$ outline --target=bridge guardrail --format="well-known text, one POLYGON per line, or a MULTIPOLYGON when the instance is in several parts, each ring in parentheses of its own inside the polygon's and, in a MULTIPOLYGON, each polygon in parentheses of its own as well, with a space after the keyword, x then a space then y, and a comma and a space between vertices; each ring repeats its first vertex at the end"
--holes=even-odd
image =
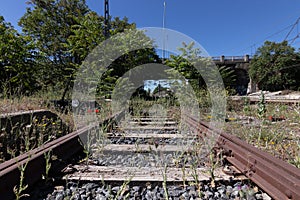
POLYGON ((210 57, 213 61, 217 61, 221 62, 228 61, 239 61, 250 62, 248 61, 252 59, 253 58, 248 55, 240 56, 227 56, 221 55, 223 56, 214 56, 210 57))

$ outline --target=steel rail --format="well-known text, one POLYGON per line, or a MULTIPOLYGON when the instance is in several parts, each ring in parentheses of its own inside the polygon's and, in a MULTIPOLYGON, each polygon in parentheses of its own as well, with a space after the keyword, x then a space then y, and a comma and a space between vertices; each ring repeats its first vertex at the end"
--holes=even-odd
POLYGON ((12 199, 16 196, 14 196, 13 188, 19 185, 21 172, 19 168, 22 166, 27 165, 24 174, 24 183, 28 185, 28 189, 32 186, 45 175, 46 163, 45 157, 45 153, 51 151, 51 155, 54 155, 58 158, 56 163, 52 163, 51 168, 53 172, 59 170, 60 161, 64 161, 69 158, 83 150, 83 147, 80 141, 80 138, 85 138, 90 130, 100 127, 99 124, 106 123, 111 120, 120 117, 120 113, 115 114, 117 115, 110 116, 101 122, 96 124, 93 124, 89 126, 83 127, 78 130, 68 134, 34 149, 29 151, 10 160, 4 162, 0 164, 0 197, 4 199, 12 199))
POLYGON ((86 127, 85 127, 77 131, 71 133, 30 151, 15 158, 0 164, 0 196, 5 199, 13 199, 14 197, 13 188, 19 184, 20 178, 20 172, 19 167, 27 164, 25 171, 24 182, 26 184, 30 187, 39 180, 40 180, 45 173, 45 169, 46 165, 45 158, 44 154, 50 152, 61 160, 65 160, 82 150, 82 147, 79 141, 79 136, 87 133, 91 129, 86 127))
POLYGON ((216 133, 219 135, 217 140, 216 147, 221 148, 224 150, 227 160, 251 180, 271 196, 272 198, 280 200, 287 199, 293 199, 297 200, 300 199, 300 169, 297 168, 251 145, 242 140, 237 137, 221 131, 211 126, 207 123, 199 121, 185 113, 186 124, 187 123, 191 126, 205 135, 208 131, 216 133))
MULTIPOLYGON (((268 103, 275 103, 288 104, 292 105, 296 104, 300 104, 300 99, 285 99, 275 98, 265 97, 265 100, 264 101, 268 103)), ((249 102, 250 103, 255 103, 260 101, 260 98, 258 97, 253 97, 249 96, 243 97, 236 97, 234 96, 230 98, 230 100, 239 102, 240 101, 244 101, 243 98, 247 99, 249 102)))
POLYGON ((4 113, 0 114, 0 125, 2 129, 3 127, 8 134, 16 124, 23 125, 30 124, 30 122, 34 119, 36 119, 40 121, 43 117, 48 117, 46 118, 56 120, 59 118, 58 115, 48 110, 40 109, 42 110, 37 110, 23 111, 12 113, 4 113))

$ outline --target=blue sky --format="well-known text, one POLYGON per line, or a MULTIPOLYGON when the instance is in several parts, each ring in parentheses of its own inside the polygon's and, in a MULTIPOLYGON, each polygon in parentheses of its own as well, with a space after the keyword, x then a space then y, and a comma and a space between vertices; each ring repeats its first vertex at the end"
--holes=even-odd
MULTIPOLYGON (((260 47, 266 39, 277 42, 281 42, 291 29, 291 24, 292 26, 300 15, 300 0, 200 0, 166 0, 166 28, 172 29, 183 33, 194 39, 204 47, 208 53, 212 56, 226 55, 227 56, 250 54, 254 53, 256 48, 260 47)), ((110 0, 110 14, 114 17, 118 16, 121 17, 127 16, 130 22, 135 22, 139 28, 144 27, 162 27, 163 11, 163 4, 164 0, 110 0)), ((3 15, 6 21, 11 23, 16 29, 21 30, 16 24, 20 18, 26 11, 26 0, 1 0, 0 15, 3 15)), ((104 0, 87 0, 87 3, 90 8, 102 15, 103 11, 104 0)), ((298 25, 300 30, 300 22, 291 33, 288 39, 291 39, 298 34, 298 25)), ((300 46, 300 38, 297 38, 292 45, 298 49, 300 46)))

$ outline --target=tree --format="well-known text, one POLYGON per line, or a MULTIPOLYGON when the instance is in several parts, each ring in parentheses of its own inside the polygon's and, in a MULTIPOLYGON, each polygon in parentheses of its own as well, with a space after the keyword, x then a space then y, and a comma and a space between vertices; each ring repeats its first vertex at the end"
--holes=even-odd
MULTIPOLYGON (((162 63, 155 51, 153 45, 153 41, 148 37, 141 31, 131 27, 131 31, 127 32, 125 30, 124 35, 117 36, 117 37, 113 39, 115 44, 120 44, 115 46, 109 51, 120 51, 127 52, 115 60, 108 66, 104 74, 102 75, 101 80, 98 85, 97 92, 98 96, 104 96, 107 98, 111 98, 111 93, 117 84, 129 78, 129 74, 125 73, 131 70, 132 73, 147 73, 145 74, 139 74, 134 77, 135 80, 130 81, 136 83, 132 85, 136 85, 140 82, 143 82, 149 74, 146 70, 138 70, 137 66, 143 66, 143 64, 154 63, 162 63), (135 46, 141 48, 134 51, 127 51, 128 46, 135 46), (150 44, 147 46, 151 46, 151 48, 142 48, 146 44, 150 44), (126 43, 130 43, 129 45, 126 43), (136 68, 136 70, 132 69, 136 68)), ((128 85, 126 91, 131 91, 132 88, 128 85)), ((111 53, 108 54, 111 55, 111 53)))
POLYGON ((263 46, 258 49, 252 60, 250 64, 249 74, 253 81, 258 84, 258 87, 263 90, 275 91, 285 89, 293 89, 299 87, 299 82, 300 68, 297 64, 299 63, 300 59, 299 53, 296 53, 294 48, 288 45, 288 41, 284 41, 279 43, 274 42, 266 41, 263 46))
MULTIPOLYGON (((19 25, 23 28, 23 32, 27 35, 32 37, 38 54, 36 60, 38 68, 37 72, 45 88, 49 87, 53 87, 62 91, 62 101, 65 97, 67 92, 71 87, 78 69, 86 58, 92 51, 97 46, 106 39, 104 36, 104 18, 88 8, 84 0, 31 0, 32 8, 28 8, 26 13, 20 20, 19 25)), ((144 49, 133 52, 129 52, 116 60, 108 67, 106 72, 102 77, 98 89, 99 93, 110 93, 115 84, 117 79, 123 75, 127 71, 135 66, 152 61, 157 59, 154 49, 144 49)), ((117 17, 111 20, 111 24, 110 35, 112 36, 118 33, 123 32, 128 29, 135 29, 135 23, 129 23, 127 18, 121 19, 117 17)), ((140 33, 140 44, 144 43, 151 40, 145 37, 145 34, 140 33)), ((121 39, 120 44, 118 48, 126 48, 121 39)))
POLYGON ((0 16, 0 91, 7 93, 4 95, 14 95, 16 92, 24 94, 28 94, 32 92, 38 86, 35 80, 33 64, 33 47, 30 41, 30 37, 23 36, 17 33, 17 31, 12 27, 10 23, 5 22, 4 17, 0 16))
POLYGON ((194 48, 194 44, 193 42, 189 44, 183 43, 183 47, 179 47, 178 50, 182 53, 179 55, 171 55, 169 61, 168 59, 165 64, 174 69, 178 72, 186 79, 187 79, 194 89, 198 89, 203 86, 204 86, 204 81, 201 76, 199 72, 194 66, 192 62, 198 60, 200 57, 200 50, 194 48))
POLYGON ((224 66, 219 67, 216 71, 212 72, 212 63, 211 59, 200 56, 201 50, 194 47, 194 42, 187 44, 183 43, 183 47, 177 49, 182 53, 179 55, 171 55, 169 60, 166 61, 166 64, 174 69, 182 75, 189 81, 193 88, 197 90, 201 88, 205 88, 207 83, 206 83, 201 75, 205 74, 207 78, 207 82, 210 78, 212 82, 215 77, 215 73, 220 73, 224 83, 226 87, 232 86, 235 79, 234 71, 231 69, 224 66), (201 67, 199 69, 194 68, 195 64, 201 67), (211 69, 209 73, 205 70, 209 67, 211 69))
POLYGON ((43 84, 42 86, 46 89, 50 86, 59 89, 64 89, 67 84, 69 83, 70 77, 75 70, 73 63, 80 64, 82 59, 79 55, 71 54, 67 39, 74 34, 72 31, 72 27, 80 24, 86 14, 90 12, 84 0, 31 0, 32 8, 27 8, 27 11, 24 16, 20 19, 19 23, 25 35, 31 37, 37 53, 35 58, 36 66, 36 72, 39 78, 39 82, 43 84))

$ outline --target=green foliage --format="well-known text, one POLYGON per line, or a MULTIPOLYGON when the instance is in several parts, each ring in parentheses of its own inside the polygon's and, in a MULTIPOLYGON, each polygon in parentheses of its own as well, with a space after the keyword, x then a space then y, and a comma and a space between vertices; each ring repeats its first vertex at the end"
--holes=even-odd
MULTIPOLYGON (((5 93, 6 96, 19 92, 28 94, 33 93, 41 89, 45 91, 53 90, 56 96, 61 96, 63 100, 69 93, 78 70, 86 58, 92 51, 96 47, 106 39, 104 36, 104 17, 90 10, 87 6, 85 0, 31 0, 27 3, 31 5, 18 23, 22 27, 23 35, 17 33, 10 24, 5 22, 3 17, 0 17, 0 79, 1 83, 0 91, 5 93)), ((109 97, 118 79, 126 72, 136 66, 146 63, 160 61, 153 48, 138 50, 134 52, 128 52, 116 60, 109 66, 107 66, 107 70, 103 76, 95 81, 99 82, 97 91, 99 95, 109 97)), ((135 23, 129 23, 127 18, 122 18, 117 17, 111 20, 110 36, 129 30, 136 30, 135 23)), ((116 51, 127 48, 128 37, 138 43, 141 47, 146 43, 153 43, 142 31, 137 31, 135 37, 131 38, 126 34, 123 39, 119 36, 116 51)))
POLYGON ((81 63, 81 58, 77 55, 71 54, 71 49, 68 44, 68 38, 74 35, 72 27, 76 25, 80 25, 80 21, 84 21, 84 16, 90 12, 84 1, 76 0, 65 1, 63 0, 52 0, 48 1, 40 0, 31 0, 32 7, 27 8, 27 11, 24 16, 20 19, 19 23, 25 35, 30 36, 35 47, 36 52, 35 59, 35 68, 39 83, 45 89, 50 87, 59 90, 69 86, 69 81, 76 68, 76 65, 81 63))
POLYGON ((242 98, 243 104, 243 111, 247 116, 249 114, 251 110, 250 103, 250 99, 246 97, 244 97, 242 98))
POLYGON ((199 49, 195 48, 194 49, 194 44, 193 42, 189 44, 187 44, 183 43, 183 47, 179 47, 178 50, 182 53, 179 55, 171 55, 169 60, 166 61, 166 65, 174 69, 178 72, 186 79, 187 79, 194 89, 202 87, 204 85, 204 81, 201 76, 199 72, 194 66, 192 62, 197 60, 200 56, 199 54, 201 53, 199 49))
POLYGON ((220 66, 222 67, 219 67, 219 71, 221 75, 223 81, 226 88, 228 88, 232 86, 236 80, 236 75, 234 74, 234 70, 232 68, 224 66, 220 66))
POLYGON ((92 80, 97 82, 96 94, 100 97, 110 98, 113 90, 116 85, 123 88, 121 96, 125 96, 123 94, 133 93, 136 88, 132 88, 132 86, 138 84, 136 83, 140 81, 140 84, 143 84, 143 79, 146 75, 136 73, 146 73, 142 70, 138 71, 138 66, 149 63, 156 63, 161 62, 155 51, 153 47, 153 41, 144 34, 144 32, 133 28, 132 29, 133 25, 128 24, 128 28, 131 30, 126 30, 121 34, 113 36, 109 39, 109 46, 100 49, 98 48, 93 52, 89 54, 89 58, 96 57, 98 61, 87 61, 91 71, 96 74, 96 80, 92 80), (112 61, 112 57, 117 53, 114 52, 123 52, 121 56, 117 58, 112 61), (135 74, 133 80, 129 80, 130 73, 135 74), (132 51, 127 50, 129 47, 138 50, 132 51), (144 46, 148 46, 152 48, 143 48, 144 46), (133 84, 134 81, 136 84, 133 84))
POLYGON ((16 93, 29 93, 33 91, 36 87, 35 76, 32 76, 34 70, 32 67, 33 46, 30 42, 30 37, 20 35, 11 25, 10 23, 5 22, 4 18, 0 15, 0 93, 5 92, 5 97, 12 95, 16 93))
POLYGON ((259 48, 251 62, 249 72, 250 77, 257 83, 260 89, 265 90, 273 91, 285 89, 296 89, 300 86, 299 81, 300 69, 299 65, 295 65, 300 61, 299 53, 295 52, 295 49, 288 45, 287 41, 279 43, 272 42, 266 41, 263 46, 259 48))
POLYGON ((234 70, 225 66, 218 67, 218 70, 212 72, 212 62, 209 58, 201 57, 200 54, 201 53, 200 49, 194 47, 194 42, 187 44, 183 43, 183 47, 177 49, 182 53, 179 55, 171 55, 169 60, 166 61, 166 65, 174 69, 186 78, 195 90, 198 90, 207 86, 207 82, 213 82, 216 76, 214 76, 218 73, 220 74, 224 83, 225 87, 231 87, 235 81, 235 77, 234 70), (207 76, 205 81, 202 76, 200 76, 204 74, 207 76), (200 66, 200 69, 196 69, 194 65, 200 66), (207 68, 211 68, 208 73, 207 68))

